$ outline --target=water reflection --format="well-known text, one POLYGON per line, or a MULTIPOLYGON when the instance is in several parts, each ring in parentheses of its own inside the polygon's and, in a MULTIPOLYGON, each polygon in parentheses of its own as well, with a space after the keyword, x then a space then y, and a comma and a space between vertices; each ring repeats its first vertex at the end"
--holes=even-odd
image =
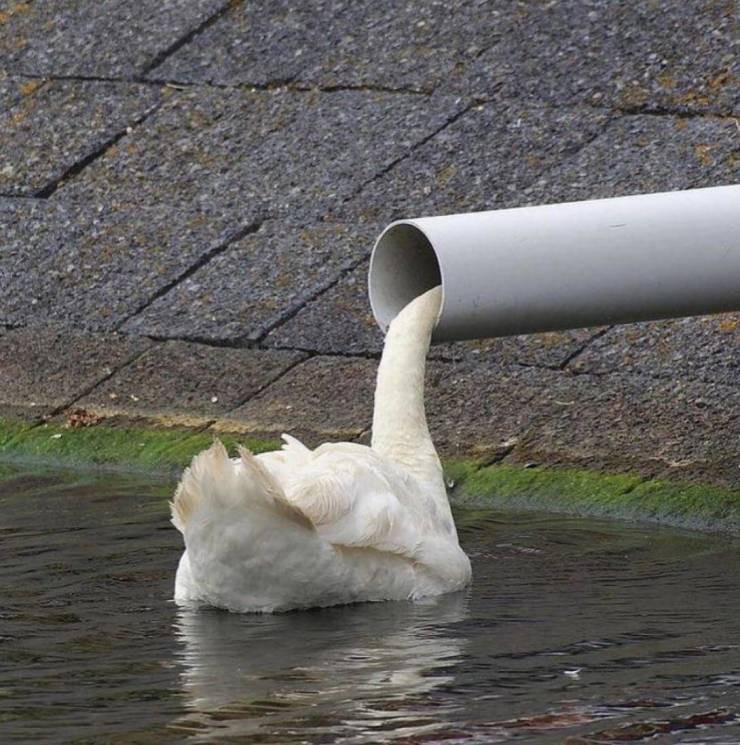
POLYGON ((251 737, 256 741, 288 742, 322 734, 340 736, 384 733, 412 737, 435 730, 456 708, 448 701, 440 708, 428 694, 452 682, 452 667, 462 659, 466 642, 454 633, 455 625, 466 618, 469 599, 464 592, 416 603, 367 604, 315 611, 266 616, 242 616, 223 612, 181 609, 176 622, 177 637, 184 643, 182 683, 190 713, 178 720, 177 727, 206 738, 213 735, 251 737))

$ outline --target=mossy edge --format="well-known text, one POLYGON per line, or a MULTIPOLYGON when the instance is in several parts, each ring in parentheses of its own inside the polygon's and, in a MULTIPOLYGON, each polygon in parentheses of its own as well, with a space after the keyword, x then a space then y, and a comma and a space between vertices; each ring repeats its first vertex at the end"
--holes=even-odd
POLYGON ((606 473, 579 469, 539 466, 531 469, 521 465, 497 464, 470 471, 454 488, 457 503, 464 504, 494 506, 510 509, 537 510, 575 515, 653 523, 691 529, 740 535, 740 490, 708 485, 642 477, 638 475, 622 473, 606 473))
MULTIPOLYGON (((665 524, 693 529, 724 532, 740 535, 740 490, 660 479, 646 479, 638 475, 606 473, 586 470, 540 466, 534 468, 502 463, 483 467, 473 459, 456 458, 445 461, 445 476, 455 502, 470 505, 532 510, 665 524)), ((34 426, 14 420, 0 418, 0 461, 4 463, 139 472, 169 477, 178 473, 200 451, 210 445, 214 438, 213 433, 161 428, 96 426, 70 429, 58 423, 48 423, 34 426)), ((278 441, 220 432, 219 438, 232 453, 238 442, 258 453, 281 447, 278 441)))
MULTIPOLYGON (((0 418, 0 460, 9 463, 35 464, 49 466, 75 467, 153 473, 166 476, 177 472, 187 465, 195 454, 210 446, 214 439, 213 433, 189 431, 175 428, 125 427, 112 427, 101 425, 90 427, 68 428, 58 423, 48 423, 35 426, 0 418)), ((258 453, 279 448, 279 441, 220 433, 218 437, 230 451, 234 451, 236 444, 241 444, 258 453)))

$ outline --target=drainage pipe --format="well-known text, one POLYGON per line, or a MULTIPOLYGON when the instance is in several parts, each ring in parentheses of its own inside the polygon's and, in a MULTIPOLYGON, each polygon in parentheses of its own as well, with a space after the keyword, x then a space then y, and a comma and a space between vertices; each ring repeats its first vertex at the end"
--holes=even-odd
POLYGON ((369 296, 375 317, 383 331, 401 308, 423 291, 442 283, 443 302, 433 339, 439 341, 492 337, 740 310, 740 184, 701 189, 474 213, 401 220, 388 226, 375 243, 369 271, 369 296))

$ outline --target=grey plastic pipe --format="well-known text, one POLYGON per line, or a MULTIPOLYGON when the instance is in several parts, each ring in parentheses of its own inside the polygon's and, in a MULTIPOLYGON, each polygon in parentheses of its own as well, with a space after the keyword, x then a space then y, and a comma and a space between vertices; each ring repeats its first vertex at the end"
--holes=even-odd
POLYGON ((740 184, 710 188, 484 212, 401 220, 388 226, 375 243, 369 270, 369 297, 375 317, 383 331, 401 308, 423 291, 442 283, 443 303, 434 336, 436 341, 492 337, 740 310, 740 184))

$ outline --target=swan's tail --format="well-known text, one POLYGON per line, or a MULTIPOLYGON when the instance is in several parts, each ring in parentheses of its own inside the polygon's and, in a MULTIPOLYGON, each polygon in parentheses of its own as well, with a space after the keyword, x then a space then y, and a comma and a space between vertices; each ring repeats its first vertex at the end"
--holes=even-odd
POLYGON ((173 525, 184 534, 188 523, 196 513, 204 509, 229 509, 240 505, 267 508, 307 527, 311 527, 307 518, 287 501, 281 488, 269 472, 247 448, 239 447, 240 460, 236 461, 230 459, 225 447, 218 439, 212 446, 194 457, 190 466, 185 471, 170 505, 173 525))

